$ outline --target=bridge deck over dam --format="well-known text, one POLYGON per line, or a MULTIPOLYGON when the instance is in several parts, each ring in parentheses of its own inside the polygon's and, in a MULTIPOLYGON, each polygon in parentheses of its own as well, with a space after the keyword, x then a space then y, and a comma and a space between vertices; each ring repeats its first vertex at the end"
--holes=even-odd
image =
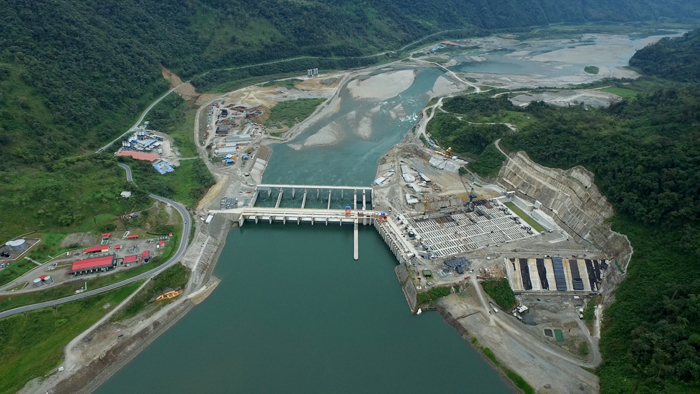
POLYGON ((286 203, 289 199, 296 200, 298 196, 301 203, 295 204, 303 209, 307 207, 307 203, 314 201, 322 201, 326 202, 325 208, 330 210, 335 202, 335 206, 341 205, 342 209, 349 205, 354 210, 370 210, 373 197, 373 191, 372 187, 350 186, 301 185, 281 184, 261 184, 256 186, 254 195, 249 205, 254 206, 259 203, 265 204, 265 200, 270 205, 274 202, 274 208, 280 208, 284 198, 286 203))
POLYGON ((358 226, 361 222, 364 225, 371 224, 381 216, 380 212, 368 210, 353 210, 285 208, 245 207, 241 208, 222 210, 211 210, 209 214, 223 214, 230 215, 233 220, 238 222, 241 227, 247 219, 256 223, 262 220, 269 223, 278 222, 286 223, 290 222, 299 224, 303 222, 313 224, 318 223, 322 223, 327 226, 332 223, 337 223, 342 226, 343 223, 354 224, 354 259, 359 260, 359 253, 358 226))
POLYGON ((275 184, 261 184, 256 186, 254 196, 246 206, 231 209, 209 210, 210 214, 226 215, 242 227, 246 221, 258 223, 266 222, 271 224, 275 222, 300 224, 305 223, 327 225, 352 224, 354 229, 354 259, 359 260, 358 225, 374 225, 402 264, 417 254, 411 244, 403 239, 399 227, 389 216, 371 208, 373 197, 372 187, 275 184), (293 200, 294 207, 281 207, 283 200, 286 206, 293 200), (331 208, 341 206, 343 209, 331 208), (266 206, 255 206, 259 203, 266 206), (316 205, 313 209, 308 205, 316 205))

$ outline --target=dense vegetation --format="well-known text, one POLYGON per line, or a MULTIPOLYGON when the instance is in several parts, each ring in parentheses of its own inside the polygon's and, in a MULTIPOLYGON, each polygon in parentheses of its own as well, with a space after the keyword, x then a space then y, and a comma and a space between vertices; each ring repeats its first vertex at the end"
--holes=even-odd
POLYGON ((496 280, 487 280, 481 283, 484 290, 504 311, 509 312, 511 308, 516 307, 516 301, 514 293, 509 284, 507 279, 500 279, 496 280))
POLYGON ((280 128, 285 127, 290 127, 299 122, 305 119, 313 113, 319 105, 325 101, 324 99, 296 99, 298 100, 283 101, 276 104, 271 110, 270 117, 266 120, 266 125, 275 125, 280 128))
MULTIPOLYGON (((167 289, 173 289, 184 288, 190 276, 190 270, 183 265, 178 263, 164 271, 152 279, 150 283, 145 286, 125 307, 114 315, 113 320, 123 320, 137 315, 151 304, 151 300, 159 293, 167 289)), ((170 301, 161 301, 158 306, 162 306, 170 301)))
POLYGON ((469 161, 468 168, 475 173, 484 178, 493 178, 497 176, 503 163, 506 158, 498 149, 494 144, 489 144, 482 152, 475 161, 469 161))
POLYGON ((630 60, 630 65, 639 68, 643 73, 673 80, 684 82, 694 81, 696 82, 700 80, 700 30, 696 30, 686 34, 682 37, 673 39, 665 38, 653 45, 650 45, 637 52, 630 60))
POLYGON ((46 165, 43 171, 38 168, 17 166, 0 172, 0 239, 6 240, 14 236, 31 231, 50 229, 74 229, 82 223, 93 218, 97 214, 118 215, 147 206, 150 202, 147 193, 142 189, 126 182, 124 170, 116 166, 116 160, 112 154, 93 155, 88 154, 58 159, 46 165), (124 190, 132 191, 131 200, 122 199, 118 194, 124 190))
POLYGON ((434 305, 437 300, 448 295, 452 292, 451 287, 432 287, 428 291, 417 293, 417 305, 423 307, 430 306, 434 305))

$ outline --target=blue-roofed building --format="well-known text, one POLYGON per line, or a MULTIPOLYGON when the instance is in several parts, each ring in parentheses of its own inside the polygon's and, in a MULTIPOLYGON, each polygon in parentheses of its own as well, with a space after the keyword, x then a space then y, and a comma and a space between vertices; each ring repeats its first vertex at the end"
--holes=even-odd
POLYGON ((168 163, 164 162, 161 162, 153 164, 153 166, 160 174, 164 174, 169 172, 173 172, 174 170, 168 163))

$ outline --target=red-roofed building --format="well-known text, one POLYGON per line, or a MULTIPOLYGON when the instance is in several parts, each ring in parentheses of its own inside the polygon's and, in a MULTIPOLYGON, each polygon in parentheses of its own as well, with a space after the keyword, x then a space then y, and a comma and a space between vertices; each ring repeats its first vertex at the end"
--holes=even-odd
POLYGON ((131 157, 137 160, 141 160, 146 161, 153 162, 159 159, 158 155, 139 152, 131 151, 123 151, 117 154, 117 156, 119 156, 125 157, 126 156, 131 157))
POLYGON ((115 255, 109 255, 100 257, 82 260, 75 261, 71 268, 68 272, 69 274, 78 275, 93 273, 98 272, 104 272, 113 269, 115 266, 115 255))
POLYGON ((165 241, 164 240, 160 240, 157 245, 158 249, 159 248, 164 245, 165 241))
POLYGON ((83 250, 83 253, 87 254, 88 253, 103 253, 108 251, 109 249, 109 245, 99 245, 91 247, 90 247, 83 250))
POLYGON ((138 255, 129 255, 131 256, 125 256, 123 262, 126 263, 137 262, 139 258, 138 255))
POLYGON ((150 252, 147 250, 142 253, 141 258, 142 262, 147 263, 150 259, 150 252))
POLYGON ((102 238, 109 238, 111 235, 111 233, 103 233, 102 236, 102 238))
POLYGON ((139 235, 137 234, 133 234, 135 235, 130 235, 125 238, 127 239, 138 239, 139 237, 139 235))
POLYGON ((115 250, 120 250, 121 249, 121 245, 115 245, 115 250))
POLYGON ((458 46, 462 46, 459 44, 454 42, 448 41, 442 41, 441 44, 445 45, 458 46))

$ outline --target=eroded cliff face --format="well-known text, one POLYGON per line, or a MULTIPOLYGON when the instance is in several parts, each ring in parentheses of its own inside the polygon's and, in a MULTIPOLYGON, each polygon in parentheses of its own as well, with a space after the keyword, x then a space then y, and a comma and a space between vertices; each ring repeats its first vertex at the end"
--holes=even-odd
MULTIPOLYGON (((632 247, 627 237, 612 230, 608 219, 614 215, 613 207, 594 185, 594 174, 580 166, 565 170, 545 167, 533 162, 523 151, 511 155, 500 171, 497 183, 508 191, 514 191, 516 195, 530 202, 539 201, 542 205, 540 209, 555 219, 556 223, 578 241, 591 243, 601 251, 608 260, 616 261, 625 270, 633 253, 632 247)), ((613 262, 605 274, 602 293, 605 297, 605 304, 612 303, 615 286, 624 277, 613 262)))

